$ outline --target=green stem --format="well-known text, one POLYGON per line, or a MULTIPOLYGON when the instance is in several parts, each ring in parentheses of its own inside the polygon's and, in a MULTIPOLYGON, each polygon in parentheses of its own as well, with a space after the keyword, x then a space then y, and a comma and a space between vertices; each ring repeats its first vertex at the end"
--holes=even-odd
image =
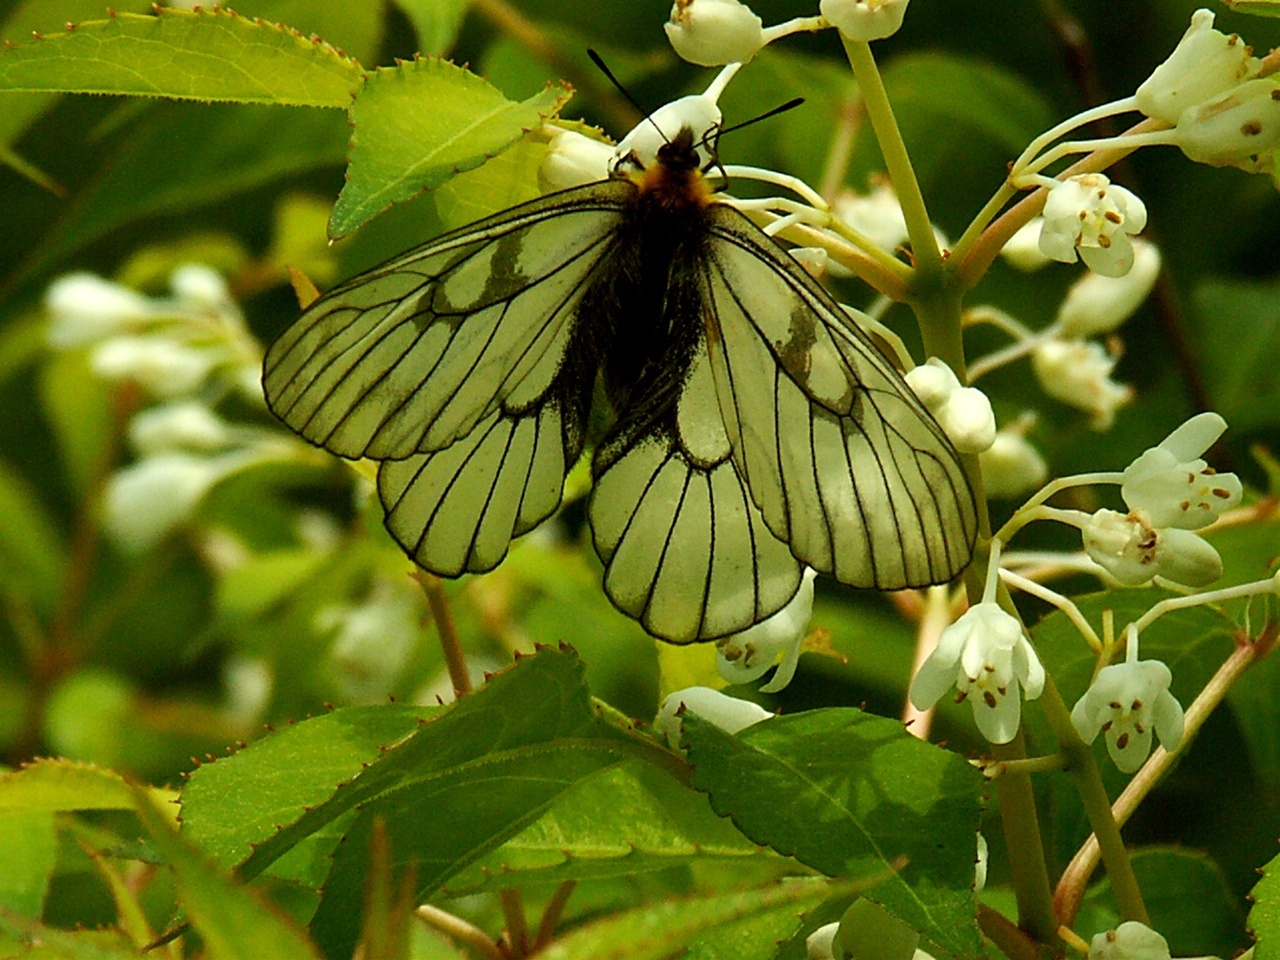
POLYGON ((942 268, 942 262, 922 194, 869 44, 842 37, 844 48, 862 93, 864 105, 886 164, 886 168, 901 206, 917 268, 922 274, 940 276, 942 268))
MULTIPOLYGON (((1043 845, 1030 776, 1014 769, 995 780, 1006 844, 1009 866, 1017 903, 1019 926, 1041 943, 1054 944, 1058 939, 1057 931, 1059 923, 1053 908, 1051 891, 1043 845)), ((1020 731, 1010 743, 992 746, 993 757, 1005 763, 1025 760, 1027 756, 1024 734, 1020 731)))
POLYGON ((1091 747, 1082 741, 1071 722, 1070 714, 1052 678, 1048 676, 1040 702, 1049 723, 1067 760, 1066 771, 1075 783, 1100 850, 1122 919, 1150 923, 1146 907, 1106 791, 1091 747))

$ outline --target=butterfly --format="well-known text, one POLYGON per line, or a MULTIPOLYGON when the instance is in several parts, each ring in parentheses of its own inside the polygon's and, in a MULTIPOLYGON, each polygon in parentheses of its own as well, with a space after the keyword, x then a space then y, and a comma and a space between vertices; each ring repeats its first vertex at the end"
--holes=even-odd
POLYGON ((974 499, 958 454, 888 358, 795 259, 708 185, 718 124, 698 133, 687 123, 670 136, 660 134, 651 156, 622 148, 608 178, 535 199, 434 239, 334 288, 311 305, 271 346, 264 361, 264 388, 271 411, 304 438, 342 457, 379 460, 377 487, 389 532, 416 564, 446 578, 492 570, 515 539, 551 516, 560 506, 566 473, 591 445, 592 488, 586 513, 612 603, 658 638, 677 643, 718 639, 767 619, 795 597, 806 565, 853 586, 887 590, 949 581, 970 561, 977 525, 974 499))

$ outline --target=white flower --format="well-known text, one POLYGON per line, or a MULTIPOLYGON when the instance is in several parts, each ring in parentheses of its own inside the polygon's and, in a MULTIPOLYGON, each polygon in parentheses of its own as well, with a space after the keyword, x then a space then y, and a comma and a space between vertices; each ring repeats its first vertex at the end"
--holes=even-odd
POLYGON ((1111 277, 1123 276, 1132 267, 1134 253, 1130 235, 1139 233, 1145 227, 1147 216, 1145 206, 1135 194, 1110 182, 1102 173, 1074 175, 1050 188, 1043 212, 1044 222, 1038 246, 1047 257, 1066 263, 1076 262, 1077 256, 1094 272, 1111 277))
POLYGON ((984 890, 988 875, 989 845, 980 831, 977 835, 977 845, 975 867, 975 893, 980 894, 984 890))
POLYGON ((681 711, 686 708, 705 720, 725 731, 732 734, 774 716, 755 703, 732 697, 707 687, 695 686, 674 692, 663 699, 655 724, 656 728, 664 733, 673 749, 678 749, 682 732, 681 711))
POLYGON ((609 164, 614 152, 614 146, 573 131, 565 130, 556 134, 551 141, 538 170, 539 190, 545 194, 606 179, 609 175, 609 164))
POLYGON ((898 31, 903 21, 908 0, 821 0, 820 13, 848 39, 866 42, 890 36, 898 31))
POLYGON ((1033 272, 1054 261, 1040 250, 1039 240, 1043 227, 1043 217, 1036 216, 1014 233, 1000 251, 1000 255, 1011 265, 1023 272, 1033 272))
POLYGON ((774 615, 738 634, 734 634, 717 641, 717 669, 723 679, 732 684, 750 683, 758 679, 781 658, 781 662, 773 679, 760 688, 762 692, 773 693, 785 688, 794 675, 812 614, 815 570, 806 568, 799 588, 794 598, 774 615))
POLYGON ((1010 499, 1023 495, 1042 486, 1048 478, 1048 466, 1041 454, 1025 437, 1025 428, 1017 424, 999 431, 990 447, 980 455, 985 492, 992 497, 1010 499))
POLYGON ((111 381, 132 380, 157 397, 173 397, 194 392, 223 358, 219 351, 193 348, 161 335, 111 337, 95 348, 91 357, 91 367, 98 376, 111 381))
MULTIPOLYGON (((1094 682, 1072 709, 1071 720, 1084 742, 1092 743, 1100 732, 1105 731, 1108 751, 1117 768, 1126 773, 1133 773, 1144 763, 1150 752, 1153 728, 1163 747, 1174 750, 1181 740, 1184 724, 1183 709, 1168 689, 1172 679, 1170 669, 1159 660, 1132 661, 1103 667, 1094 682)), ((1136 650, 1136 639, 1131 636, 1132 649, 1136 650)))
POLYGON ((73 273, 55 280, 46 291, 44 302, 51 320, 47 333, 48 343, 56 349, 64 349, 91 343, 131 328, 155 315, 155 310, 148 299, 135 291, 90 273, 73 273))
POLYGON ((1276 155, 1280 148, 1280 86, 1274 77, 1249 81, 1214 99, 1186 110, 1179 119, 1174 132, 1174 141, 1189 159, 1214 166, 1233 166, 1251 173, 1270 172, 1276 168, 1276 155))
POLYGON ((921 710, 929 710, 952 685, 959 690, 959 699, 970 700, 979 729, 991 743, 1007 743, 1016 735, 1020 720, 1020 683, 1028 700, 1039 698, 1044 686, 1045 672, 1033 648, 1026 638, 1019 621, 992 602, 983 602, 975 605, 943 631, 937 646, 914 677, 909 694, 912 704, 921 710))
POLYGON ((1220 578, 1223 571, 1221 558, 1211 545, 1191 531, 1174 528, 1154 528, 1139 510, 1126 515, 1102 508, 1092 515, 1082 528, 1084 549, 1088 555, 1122 585, 1135 586, 1146 584, 1156 576, 1190 587, 1206 586, 1220 578))
POLYGON ((762 21, 749 7, 737 0, 674 0, 668 24, 664 24, 664 29, 673 48, 682 59, 701 66, 718 66, 734 62, 748 62, 765 44, 762 21))
POLYGON ((994 442, 997 432, 995 418, 989 400, 983 392, 976 388, 961 386, 953 371, 941 360, 935 357, 907 372, 905 379, 928 409, 959 452, 967 454, 976 454, 987 450, 994 442))
POLYGON ((231 441, 231 427, 205 405, 195 401, 163 404, 141 411, 129 423, 129 436, 134 449, 144 456, 183 449, 194 452, 208 452, 227 447, 231 441))
POLYGON ((1033 369, 1043 389, 1052 397, 1091 414, 1093 429, 1104 430, 1110 427, 1119 408, 1129 403, 1133 395, 1132 387, 1112 381, 1111 376, 1117 361, 1097 342, 1050 338, 1037 345, 1032 357, 1033 369))
POLYGON ((1133 267, 1122 277, 1110 277, 1092 272, 1087 273, 1070 287, 1057 313, 1055 327, 1059 335, 1066 339, 1081 339, 1111 332, 1132 316, 1147 298, 1154 287, 1161 268, 1161 256, 1156 245, 1137 238, 1134 243, 1133 267))
POLYGON ((1251 49, 1236 35, 1227 36, 1213 28, 1214 12, 1200 8, 1192 16, 1190 26, 1171 55, 1137 89, 1135 96, 1137 108, 1148 116, 1176 125, 1185 110, 1226 92, 1258 73, 1261 61, 1251 56, 1251 49))
POLYGON ((170 532, 184 522, 211 487, 226 476, 256 460, 257 456, 236 452, 212 458, 199 457, 183 453, 166 453, 148 458, 115 473, 108 482, 104 495, 105 528, 114 541, 127 552, 140 553, 154 546, 170 532))
POLYGON ((1226 421, 1216 413, 1206 412, 1190 418, 1155 447, 1147 450, 1124 471, 1121 493, 1130 510, 1141 511, 1151 526, 1196 530, 1214 522, 1222 512, 1237 505, 1242 497, 1242 485, 1233 473, 1217 474, 1201 457, 1227 429, 1226 421))

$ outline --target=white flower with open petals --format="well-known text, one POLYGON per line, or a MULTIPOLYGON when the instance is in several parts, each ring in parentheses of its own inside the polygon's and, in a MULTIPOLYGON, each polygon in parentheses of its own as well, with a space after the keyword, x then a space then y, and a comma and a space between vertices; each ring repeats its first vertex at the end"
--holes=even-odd
POLYGON ((1217 413, 1206 412, 1191 418, 1175 430, 1157 446, 1146 451, 1125 469, 1121 490, 1122 496, 1131 510, 1142 512, 1151 526, 1158 528, 1171 527, 1186 530, 1199 529, 1215 521, 1222 512, 1237 505, 1242 497, 1241 481, 1233 473, 1216 473, 1201 457, 1227 429, 1226 421, 1217 413))
MULTIPOLYGON (((1150 753, 1153 729, 1165 749, 1173 750, 1181 740, 1184 726, 1183 708, 1168 690, 1173 676, 1168 667, 1159 660, 1135 660, 1103 667, 1092 685, 1076 704, 1071 713, 1072 722, 1082 739, 1091 744, 1101 732, 1105 732, 1108 751, 1117 768, 1126 773, 1132 773, 1142 766, 1150 753)), ((1131 638, 1132 649, 1136 650, 1136 640, 1131 638)))
POLYGON ((1020 721, 1020 702, 1023 689, 1028 700, 1039 698, 1044 686, 1045 672, 1019 621, 992 602, 983 602, 975 605, 943 631, 937 647, 921 667, 912 681, 909 696, 913 705, 920 710, 930 709, 950 687, 956 686, 961 699, 969 699, 979 731, 992 743, 1007 743, 1016 735, 1020 721))
POLYGON ((717 641, 717 669, 723 679, 733 684, 749 683, 758 679, 781 658, 776 674, 771 681, 760 688, 762 692, 773 693, 782 690, 793 678, 812 615, 815 571, 811 568, 806 568, 798 591, 793 599, 774 615, 746 630, 717 641))
POLYGON ((664 734, 674 750, 678 749, 683 730, 682 716, 686 709, 728 733, 734 734, 758 722, 771 718, 773 714, 753 702, 733 697, 707 687, 694 686, 671 693, 663 700, 654 726, 664 734))
POLYGON ((1102 567, 1119 583, 1126 586, 1144 585, 1157 576, 1188 587, 1204 587, 1219 579, 1224 571, 1221 558, 1213 546, 1192 531, 1175 528, 1154 528, 1139 510, 1126 514, 1100 508, 1082 526, 1083 545, 1088 556, 1102 567))
POLYGON ((1061 262, 1072 263, 1079 257, 1094 272, 1110 277, 1124 276, 1135 262, 1131 235, 1140 233, 1147 221, 1146 207, 1134 193, 1114 184, 1102 173, 1078 174, 1060 182, 1050 189, 1043 212, 1044 221, 1039 246, 1044 255, 1061 262))

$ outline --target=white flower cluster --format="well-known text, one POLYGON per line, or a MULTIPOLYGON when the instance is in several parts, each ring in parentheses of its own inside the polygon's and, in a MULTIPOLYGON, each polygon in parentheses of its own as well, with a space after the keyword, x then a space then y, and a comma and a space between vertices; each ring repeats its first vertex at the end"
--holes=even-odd
POLYGON ((1084 547, 1089 556, 1122 585, 1142 585, 1158 577, 1189 587, 1201 587, 1215 582, 1222 574, 1222 562, 1215 549, 1194 532, 1214 522, 1222 512, 1239 504, 1243 488, 1234 473, 1217 474, 1201 457, 1226 429, 1226 423, 1217 413, 1207 412, 1190 419, 1153 448, 1149 449, 1125 469, 1120 493, 1129 509, 1128 515, 1105 509, 1097 511, 1082 524, 1084 547))
POLYGON ((186 521, 207 492, 222 479, 250 465, 296 450, 299 444, 274 428, 233 425, 213 410, 219 399, 233 392, 261 406, 260 351, 221 275, 200 263, 178 266, 170 278, 171 297, 152 298, 89 273, 70 274, 55 281, 45 295, 48 343, 58 350, 87 349, 91 371, 106 381, 134 383, 158 404, 140 410, 128 424, 128 438, 138 460, 111 475, 105 489, 104 526, 115 543, 127 552, 144 552, 186 521))

